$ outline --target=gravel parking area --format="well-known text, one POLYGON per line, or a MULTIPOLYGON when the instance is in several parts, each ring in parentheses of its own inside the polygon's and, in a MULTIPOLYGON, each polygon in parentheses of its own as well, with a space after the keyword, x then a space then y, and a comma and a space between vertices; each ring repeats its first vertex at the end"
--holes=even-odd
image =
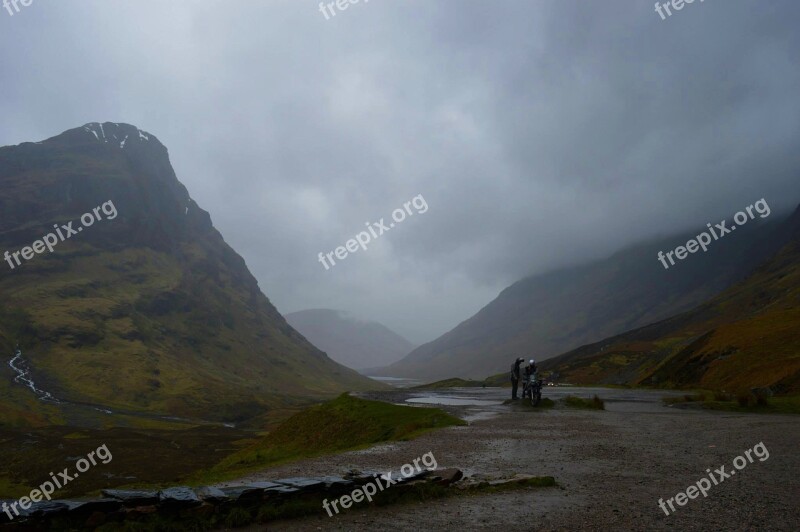
MULTIPOLYGON (((363 503, 330 519, 321 509, 317 516, 268 524, 268 530, 373 530, 386 527, 396 530, 496 530, 498 526, 513 526, 528 530, 800 530, 800 458, 796 450, 800 435, 800 420, 797 416, 742 414, 670 408, 660 405, 661 392, 572 389, 568 392, 586 396, 596 393, 606 400, 607 411, 572 410, 559 405, 554 409, 535 411, 520 404, 502 405, 508 391, 500 389, 462 389, 431 393, 391 392, 370 397, 400 402, 410 397, 452 398, 477 404, 444 406, 449 411, 471 420, 470 426, 449 428, 429 433, 413 441, 384 444, 367 450, 308 460, 268 470, 247 480, 262 480, 291 476, 340 474, 352 468, 398 472, 400 466, 432 450, 440 467, 458 467, 468 475, 489 478, 508 478, 517 473, 554 476, 560 487, 456 498, 377 508, 363 503), (658 506, 658 498, 669 499, 707 475, 706 471, 725 465, 728 472, 733 471, 732 460, 762 441, 769 452, 769 459, 755 461, 712 489, 667 516, 658 506)), ((556 399, 567 392, 547 389, 545 395, 556 399)))

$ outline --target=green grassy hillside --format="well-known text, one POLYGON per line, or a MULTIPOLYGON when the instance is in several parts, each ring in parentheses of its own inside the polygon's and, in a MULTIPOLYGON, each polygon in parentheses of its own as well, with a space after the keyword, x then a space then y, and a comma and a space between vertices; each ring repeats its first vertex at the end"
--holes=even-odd
MULTIPOLYGON (((40 143, 0 148, 0 250, 19 250, 53 230, 53 225, 79 220, 81 215, 111 200, 118 216, 103 220, 12 270, 4 261, 0 267, 0 352, 11 358, 14 345, 19 341, 37 384, 62 400, 140 412, 155 412, 208 420, 242 421, 263 414, 265 409, 291 407, 310 398, 330 397, 345 391, 382 387, 331 360, 288 325, 262 292, 242 259, 224 241, 205 212, 192 199, 171 168, 166 148, 154 137, 126 124, 88 124, 40 143)), ((25 389, 3 381, 0 385, 1 423, 60 422, 53 408, 31 398, 25 389)), ((1 376, 13 377, 7 365, 1 376)))

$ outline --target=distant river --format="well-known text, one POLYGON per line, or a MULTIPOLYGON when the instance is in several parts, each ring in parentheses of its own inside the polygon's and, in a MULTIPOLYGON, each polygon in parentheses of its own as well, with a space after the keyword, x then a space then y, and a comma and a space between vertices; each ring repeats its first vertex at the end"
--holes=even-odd
POLYGON ((385 377, 373 376, 369 376, 368 378, 399 388, 406 388, 415 386, 423 384, 423 382, 418 380, 405 378, 385 377))

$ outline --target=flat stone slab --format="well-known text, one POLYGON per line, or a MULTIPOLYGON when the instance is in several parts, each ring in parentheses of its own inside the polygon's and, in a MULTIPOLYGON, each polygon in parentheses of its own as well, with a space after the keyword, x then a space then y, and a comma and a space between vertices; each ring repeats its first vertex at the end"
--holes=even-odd
POLYGON ((326 485, 325 481, 317 478, 291 477, 293 478, 277 479, 277 483, 293 487, 303 491, 311 491, 319 489, 324 489, 326 485))
POLYGON ((231 499, 221 489, 214 487, 207 487, 203 487, 195 489, 195 494, 202 500, 211 503, 215 503, 224 502, 231 499))
POLYGON ((79 500, 69 500, 57 501, 68 505, 70 513, 83 513, 90 514, 95 512, 110 513, 121 510, 123 507, 122 501, 116 499, 107 498, 103 499, 79 500))
POLYGON ((119 500, 127 507, 131 507, 155 505, 159 502, 159 497, 158 492, 154 491, 140 490, 102 490, 102 494, 106 497, 119 500))
MULTIPOLYGON (((350 481, 357 486, 360 486, 370 482, 374 481, 376 476, 380 476, 386 473, 386 471, 382 472, 374 471, 352 471, 344 475, 345 479, 350 481)), ((394 474, 393 472, 393 478, 396 478, 394 474)))
POLYGON ((197 506, 202 504, 203 502, 191 488, 187 487, 173 487, 159 492, 159 502, 161 505, 180 506, 197 506))
POLYGON ((278 482, 263 481, 249 484, 248 487, 255 487, 263 490, 265 494, 287 494, 298 493, 300 489, 290 485, 278 482))
POLYGON ((450 469, 445 469, 437 470, 431 474, 428 479, 440 485, 447 486, 462 479, 464 474, 458 469, 452 468, 450 469))
POLYGON ((229 487, 221 488, 221 491, 228 497, 233 500, 237 501, 249 499, 253 499, 263 497, 264 493, 264 489, 256 486, 236 486, 234 487, 229 487))
POLYGON ((70 506, 62 501, 43 501, 41 502, 33 503, 28 511, 28 514, 33 517, 46 516, 62 513, 64 513, 70 510, 70 506))
POLYGON ((331 489, 335 490, 342 489, 348 489, 354 486, 354 482, 350 480, 341 477, 333 476, 328 476, 324 477, 320 477, 319 480, 325 482, 326 489, 331 489))

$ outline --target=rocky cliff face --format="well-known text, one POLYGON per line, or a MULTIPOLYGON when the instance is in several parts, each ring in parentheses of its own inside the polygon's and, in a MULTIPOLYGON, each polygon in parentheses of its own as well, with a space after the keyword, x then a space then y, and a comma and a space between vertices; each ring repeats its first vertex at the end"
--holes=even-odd
MULTIPOLYGON (((241 257, 226 244, 206 211, 195 203, 173 172, 166 149, 156 137, 129 124, 90 123, 42 142, 0 148, 0 253, 10 251, 12 258, 0 264, 0 346, 11 356, 13 344, 20 342, 39 382, 55 395, 70 400, 143 411, 157 411, 215 419, 242 419, 297 398, 372 387, 374 383, 333 362, 288 325, 263 293, 241 257), (13 254, 56 232, 72 221, 73 235, 27 260, 24 253, 13 258, 13 254), (96 212, 92 226, 83 227, 80 216, 96 212)), ((0 402, 11 397, 9 383, 0 387, 0 402)))

